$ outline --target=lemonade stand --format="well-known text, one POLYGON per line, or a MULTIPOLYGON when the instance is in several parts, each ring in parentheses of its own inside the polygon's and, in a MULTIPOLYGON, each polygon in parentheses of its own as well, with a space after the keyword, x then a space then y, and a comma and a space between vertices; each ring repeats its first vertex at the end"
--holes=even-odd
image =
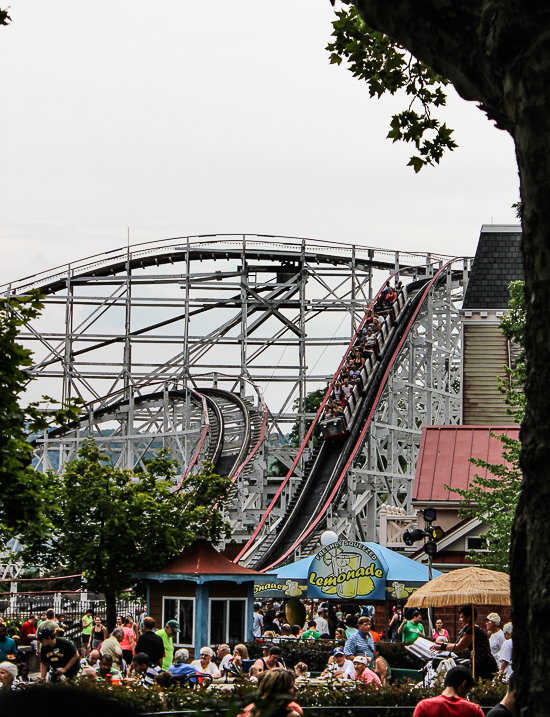
MULTIPOLYGON (((371 542, 359 542, 344 540, 337 540, 322 547, 316 555, 307 557, 273 571, 276 579, 254 589, 257 597, 268 596, 274 598, 312 598, 326 601, 345 602, 365 602, 406 601, 409 596, 428 581, 428 567, 390 549, 371 542)), ((433 570, 434 577, 442 573, 433 570)))

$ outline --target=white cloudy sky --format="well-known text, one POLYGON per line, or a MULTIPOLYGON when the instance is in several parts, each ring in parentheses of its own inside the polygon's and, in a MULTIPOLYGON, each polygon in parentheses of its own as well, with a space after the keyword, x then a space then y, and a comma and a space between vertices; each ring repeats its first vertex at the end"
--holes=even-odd
POLYGON ((9 281, 52 266, 124 244, 128 225, 133 242, 215 232, 245 232, 302 236, 397 249, 472 255, 482 223, 515 221, 511 205, 519 196, 512 140, 495 129, 475 107, 452 95, 445 115, 461 148, 417 176, 406 165, 410 150, 385 140, 392 109, 402 106, 398 100, 369 100, 367 89, 346 70, 329 64, 326 49, 334 13, 328 0, 163 0, 153 3, 142 0, 11 0, 12 25, 0 29, 0 224, 2 247, 0 282, 9 281))

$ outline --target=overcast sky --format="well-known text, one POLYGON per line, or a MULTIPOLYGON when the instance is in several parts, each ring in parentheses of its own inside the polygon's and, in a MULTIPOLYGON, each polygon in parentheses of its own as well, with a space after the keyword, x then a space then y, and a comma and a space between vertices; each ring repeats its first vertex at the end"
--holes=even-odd
POLYGON ((334 12, 328 0, 209 0, 160 0, 154 3, 137 0, 11 0, 12 25, 0 29, 1 133, 0 183, 2 256, 0 281, 8 281, 68 261, 125 244, 128 225, 132 242, 192 234, 243 232, 301 236, 398 249, 474 254, 481 224, 515 222, 511 205, 519 196, 513 144, 509 136, 495 128, 475 106, 452 95, 443 114, 461 148, 444 158, 440 167, 424 169, 418 176, 406 164, 412 149, 385 140, 392 111, 405 105, 405 99, 370 100, 366 86, 342 67, 330 66, 327 50, 334 12))

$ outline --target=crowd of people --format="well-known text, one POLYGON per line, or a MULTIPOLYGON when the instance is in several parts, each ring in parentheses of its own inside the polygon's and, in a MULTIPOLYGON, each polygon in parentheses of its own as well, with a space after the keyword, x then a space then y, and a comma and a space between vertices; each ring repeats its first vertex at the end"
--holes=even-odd
MULTIPOLYGON (((219 644, 215 650, 205 644, 191 659, 188 649, 174 649, 174 638, 181 629, 176 620, 170 620, 159 630, 153 618, 144 614, 135 623, 130 615, 116 617, 116 625, 110 634, 100 617, 88 613, 82 617, 82 647, 79 651, 64 635, 65 624, 62 617, 49 610, 39 619, 34 614, 22 625, 18 642, 7 634, 5 625, 0 622, 0 688, 19 689, 33 681, 24 657, 20 660, 17 642, 28 644, 40 657, 40 681, 76 680, 115 684, 132 682, 148 689, 157 685, 160 690, 182 682, 192 686, 207 686, 213 681, 231 681, 238 678, 260 685, 272 685, 271 679, 265 681, 265 674, 274 671, 288 673, 280 645, 285 641, 295 641, 305 645, 331 639, 332 652, 323 671, 315 679, 330 681, 350 681, 372 685, 375 689, 388 684, 392 678, 391 668, 385 656, 385 639, 410 643, 426 633, 419 610, 406 611, 396 608, 391 619, 378 633, 374 627, 375 607, 367 605, 334 605, 330 611, 327 604, 305 601, 310 616, 303 626, 288 624, 284 607, 275 601, 254 604, 253 630, 255 638, 261 642, 262 657, 250 659, 247 645, 219 644)), ((461 630, 453 644, 441 619, 437 620, 432 632, 433 652, 471 650, 475 641, 475 677, 508 682, 512 675, 512 626, 510 622, 500 628, 500 616, 493 612, 486 616, 486 631, 475 624, 477 613, 470 605, 459 610, 461 630)), ((292 669, 292 684, 308 681, 311 677, 307 662, 300 661, 292 669)), ((462 688, 451 676, 441 699, 455 699, 462 688)), ((416 714, 420 717, 429 714, 423 706, 416 714)))
POLYGON ((382 331, 382 325, 392 313, 392 308, 402 288, 402 283, 397 281, 394 289, 388 281, 377 300, 374 308, 365 309, 366 317, 357 333, 353 348, 348 354, 342 367, 339 372, 332 389, 331 395, 325 406, 322 420, 325 421, 344 417, 345 411, 350 403, 350 398, 356 385, 361 390, 365 388, 361 373, 367 362, 375 360, 380 350, 379 337, 382 331))

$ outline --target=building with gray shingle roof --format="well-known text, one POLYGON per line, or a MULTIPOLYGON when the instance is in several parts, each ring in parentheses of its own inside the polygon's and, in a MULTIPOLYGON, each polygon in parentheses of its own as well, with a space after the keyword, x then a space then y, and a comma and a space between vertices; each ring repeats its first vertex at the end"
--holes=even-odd
POLYGON ((524 280, 520 246, 521 242, 521 225, 483 225, 463 305, 463 310, 475 310, 484 309, 488 310, 507 309, 509 300, 509 291, 508 287, 511 281, 524 280))

